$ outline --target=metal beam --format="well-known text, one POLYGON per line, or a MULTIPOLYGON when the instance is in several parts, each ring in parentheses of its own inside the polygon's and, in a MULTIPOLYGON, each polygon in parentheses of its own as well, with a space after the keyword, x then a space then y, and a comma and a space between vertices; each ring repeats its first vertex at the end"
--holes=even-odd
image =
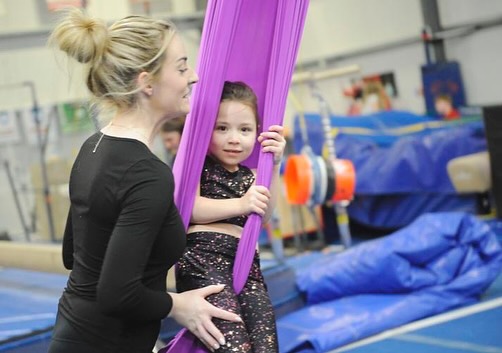
MULTIPOLYGON (((346 60, 365 55, 369 55, 395 49, 406 46, 419 44, 423 41, 418 34, 415 36, 374 46, 328 56, 315 59, 298 62, 296 68, 299 71, 325 69, 330 67, 342 60, 346 60)), ((446 40, 470 35, 482 30, 500 26, 502 25, 502 18, 501 16, 478 22, 468 23, 460 25, 448 27, 439 32, 435 33, 433 40, 446 40)))
MULTIPOLYGON (((437 0, 421 0, 422 14, 424 22, 425 27, 425 31, 434 39, 436 34, 443 31, 440 20, 440 16, 438 8, 437 0)), ((426 41, 424 45, 428 46, 432 55, 432 62, 447 62, 443 39, 435 39, 430 41, 426 41)))
MULTIPOLYGON (((47 44, 47 40, 53 28, 48 26, 35 30, 20 32, 0 33, 0 53, 15 50, 45 47, 47 44)), ((203 24, 205 11, 201 10, 185 15, 171 15, 164 16, 174 22, 180 31, 191 29, 201 29, 203 24)), ((157 18, 163 18, 163 16, 154 16, 157 18)))

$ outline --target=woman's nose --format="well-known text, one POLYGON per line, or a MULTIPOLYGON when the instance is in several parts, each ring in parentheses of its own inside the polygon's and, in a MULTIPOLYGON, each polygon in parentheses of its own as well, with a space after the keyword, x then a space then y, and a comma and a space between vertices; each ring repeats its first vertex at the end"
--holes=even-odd
POLYGON ((192 74, 190 78, 189 84, 192 85, 198 82, 199 81, 199 77, 195 70, 194 70, 190 67, 191 72, 192 74))

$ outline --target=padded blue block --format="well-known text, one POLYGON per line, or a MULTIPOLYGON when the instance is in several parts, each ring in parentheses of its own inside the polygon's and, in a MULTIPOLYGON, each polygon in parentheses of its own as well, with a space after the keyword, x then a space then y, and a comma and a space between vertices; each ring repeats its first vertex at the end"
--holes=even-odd
POLYGON ((264 278, 268 288, 269 295, 277 317, 281 317, 304 306, 304 301, 296 285, 296 274, 293 268, 287 265, 281 264, 268 268, 263 271, 264 278))

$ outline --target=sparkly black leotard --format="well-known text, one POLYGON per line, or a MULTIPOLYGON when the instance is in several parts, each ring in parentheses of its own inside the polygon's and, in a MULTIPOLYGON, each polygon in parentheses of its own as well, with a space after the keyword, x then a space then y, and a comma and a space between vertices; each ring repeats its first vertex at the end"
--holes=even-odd
MULTIPOLYGON (((201 176, 200 191, 201 196, 214 199, 219 199, 240 198, 245 194, 253 183, 255 179, 253 172, 248 167, 240 166, 238 170, 234 172, 230 172, 217 162, 210 157, 207 157, 205 161, 201 176)), ((234 224, 243 227, 248 217, 244 215, 219 221, 222 222, 234 224)))
MULTIPOLYGON (((215 319, 215 324, 224 335, 227 343, 216 352, 278 353, 277 337, 274 312, 271 304, 260 268, 258 251, 256 254, 244 289, 238 295, 233 291, 232 277, 233 267, 239 239, 231 235, 212 232, 197 232, 188 234, 186 251, 178 264, 177 279, 177 287, 180 292, 215 284, 225 284, 224 290, 207 298, 209 302, 218 307, 236 313, 242 317, 245 323, 237 323, 215 319)), ((222 199, 241 197, 246 193, 255 180, 254 175, 250 169, 244 166, 240 166, 238 171, 230 172, 209 156, 205 161, 201 177, 200 195, 207 198, 222 199)), ((240 216, 218 221, 244 226, 248 216, 240 216)))

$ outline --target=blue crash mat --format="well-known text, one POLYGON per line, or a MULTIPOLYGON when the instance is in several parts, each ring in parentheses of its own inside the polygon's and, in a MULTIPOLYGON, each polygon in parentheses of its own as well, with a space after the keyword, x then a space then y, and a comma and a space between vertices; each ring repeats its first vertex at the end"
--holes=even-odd
POLYGON ((281 352, 326 352, 332 349, 391 328, 477 301, 486 289, 498 276, 502 268, 502 250, 496 235, 487 223, 463 213, 426 214, 408 226, 386 237, 361 244, 340 254, 326 257, 299 271, 297 277, 297 285, 307 301, 308 306, 278 320, 278 324, 281 352))

